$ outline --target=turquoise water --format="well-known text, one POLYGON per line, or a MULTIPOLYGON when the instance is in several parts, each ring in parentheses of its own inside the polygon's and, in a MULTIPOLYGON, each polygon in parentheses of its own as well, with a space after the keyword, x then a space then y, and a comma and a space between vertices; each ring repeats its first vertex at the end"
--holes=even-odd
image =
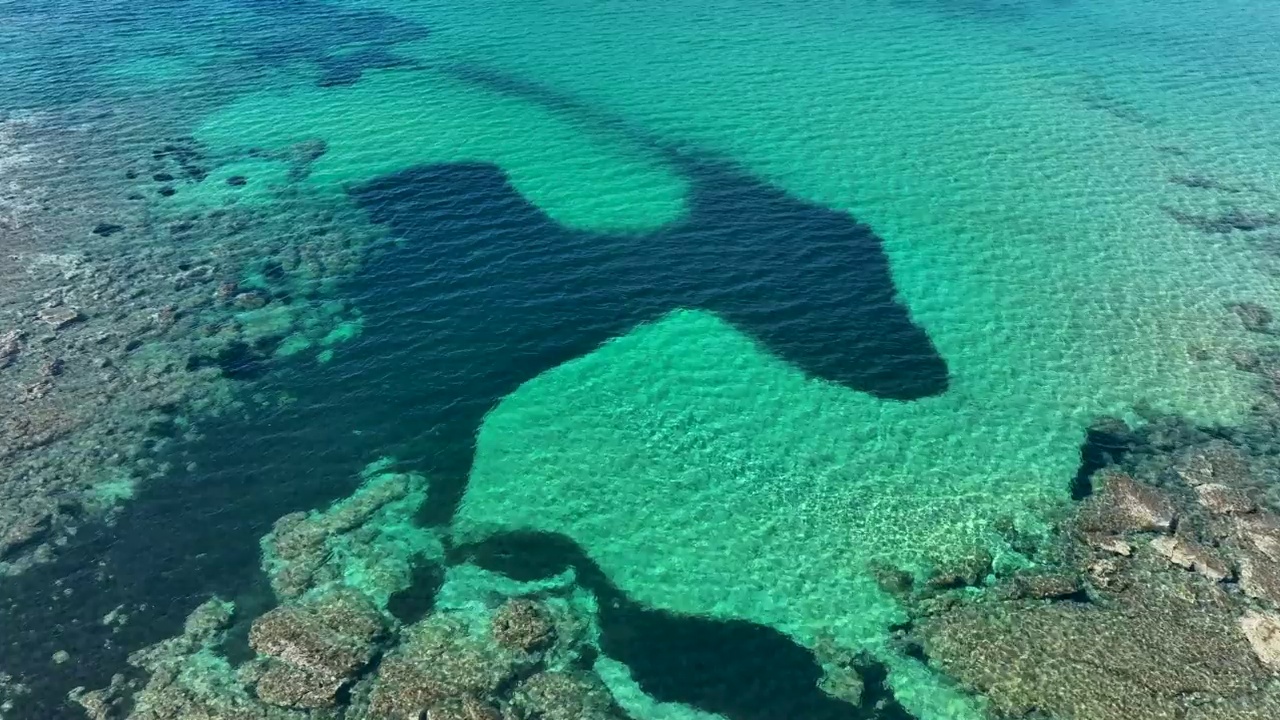
MULTIPOLYGON (((341 326, 305 329, 269 309, 244 321, 285 324, 274 368, 243 380, 243 393, 289 396, 270 441, 248 440, 244 458, 191 449, 214 479, 273 456, 269 482, 305 484, 318 476, 314 490, 263 490, 259 519, 235 529, 250 537, 279 514, 347 492, 342 473, 388 451, 417 460, 444 487, 434 523, 460 544, 520 531, 567 537, 629 600, 658 611, 766 627, 809 651, 830 644, 883 662, 897 703, 920 720, 982 717, 982 702, 888 642, 905 611, 876 585, 869 568, 884 563, 917 575, 983 548, 1005 569, 1030 564, 996 530, 1009 522, 1034 535, 1067 506, 1088 423, 1104 414, 1137 421, 1144 406, 1185 415, 1205 424, 1238 424, 1256 400, 1253 379, 1233 365, 1232 353, 1259 345, 1227 308, 1240 299, 1280 307, 1272 230, 1204 232, 1226 214, 1280 211, 1280 8, 1254 1, 950 0, 587 2, 580 0, 222 2, 207 4, 0 3, 0 57, 10 69, 0 117, 91 118, 105 107, 123 155, 170 136, 190 137, 204 152, 207 175, 145 202, 158 223, 232 206, 272 209, 297 198, 360 211, 398 240, 382 259, 323 286, 356 309, 341 326), (324 149, 304 164, 295 155, 299 142, 324 149)), ((218 429, 222 438, 256 434, 263 425, 250 420, 218 429)))

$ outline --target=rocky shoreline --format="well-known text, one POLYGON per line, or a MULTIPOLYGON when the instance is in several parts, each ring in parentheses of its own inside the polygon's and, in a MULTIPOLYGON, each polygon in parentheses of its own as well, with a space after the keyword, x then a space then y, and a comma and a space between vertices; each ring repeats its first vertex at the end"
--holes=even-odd
MULTIPOLYGON (((237 380, 262 371, 277 361, 306 351, 320 356, 359 333, 360 311, 333 297, 336 284, 356 271, 383 234, 335 198, 317 198, 285 188, 271 205, 230 204, 192 209, 166 205, 166 200, 196 190, 225 158, 206 158, 196 143, 180 138, 150 143, 113 143, 83 130, 69 133, 56 119, 34 117, 0 123, 0 160, 6 171, 5 187, 0 188, 0 233, 4 240, 0 274, 0 577, 49 560, 81 523, 104 518, 141 483, 175 471, 155 459, 158 449, 198 431, 200 418, 238 410, 237 380), (110 167, 104 175, 87 177, 74 168, 110 167)), ((297 152, 298 173, 324 149, 311 145, 297 152)))

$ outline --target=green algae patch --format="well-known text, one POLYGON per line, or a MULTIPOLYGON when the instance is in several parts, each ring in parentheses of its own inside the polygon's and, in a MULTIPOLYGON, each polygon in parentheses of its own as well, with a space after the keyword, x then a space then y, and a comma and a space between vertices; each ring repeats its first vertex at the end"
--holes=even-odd
MULTIPOLYGON (((416 165, 452 162, 491 162, 503 167, 516 189, 556 220, 569 226, 603 230, 647 230, 678 220, 684 211, 685 182, 650 152, 621 135, 592 132, 539 105, 468 84, 432 69, 412 72, 369 71, 353 86, 333 88, 304 87, 287 92, 265 92, 245 97, 212 115, 197 131, 197 137, 218 151, 233 153, 257 147, 278 155, 301 143, 323 141, 325 150, 310 163, 304 182, 313 188, 334 191, 416 165)), ((238 188, 240 198, 251 198, 259 189, 248 186, 238 188)), ((267 175, 278 174, 285 165, 278 162, 267 175)), ((230 192, 219 186, 219 196, 230 192)))

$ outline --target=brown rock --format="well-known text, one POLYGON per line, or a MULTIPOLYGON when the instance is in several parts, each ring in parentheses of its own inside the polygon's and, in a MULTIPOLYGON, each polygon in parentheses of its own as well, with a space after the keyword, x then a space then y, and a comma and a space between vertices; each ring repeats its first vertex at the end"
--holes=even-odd
POLYGON ((506 647, 527 652, 533 652, 544 648, 554 640, 554 626, 548 613, 541 605, 529 599, 518 598, 510 600, 502 606, 494 616, 492 622, 492 633, 497 642, 506 647))
POLYGON ((319 675, 285 664, 273 664, 266 668, 257 679, 255 689, 258 698, 266 703, 287 708, 314 709, 334 706, 337 695, 347 679, 319 675))
POLYGON ((1195 488, 1200 503, 1213 514, 1222 515, 1247 514, 1256 509, 1256 505, 1247 494, 1240 490, 1216 483, 1201 484, 1195 488))
POLYGON ((399 720, 415 720, 441 704, 465 697, 488 697, 499 687, 513 679, 519 666, 517 654, 473 633, 465 623, 445 615, 432 615, 408 628, 400 645, 381 662, 369 699, 369 717, 399 720))
POLYGON ((1266 677, 1237 628, 1238 618, 1226 593, 1185 573, 1156 573, 1147 584, 1137 584, 1103 604, 1003 602, 976 602, 918 620, 916 630, 933 665, 958 681, 964 688, 982 693, 991 704, 992 717, 1048 717, 1077 720, 1167 720, 1184 717, 1187 697, 1209 695, 1230 697, 1252 692, 1266 677))
POLYGON ((1219 582, 1230 577, 1230 570, 1224 561, 1209 549, 1186 539, 1163 536, 1153 540, 1151 546, 1156 552, 1178 566, 1188 570, 1193 570, 1214 582, 1219 582))
POLYGON ((1249 610, 1240 618, 1239 625, 1258 659, 1262 664, 1273 671, 1280 672, 1280 617, 1273 613, 1249 610))
POLYGON ((1056 599, 1067 598, 1080 592, 1084 588, 1078 576, 1065 573, 1023 573, 1014 576, 1001 592, 1004 597, 1030 599, 1056 599))
POLYGON ((518 686, 513 694, 512 705, 525 717, 546 720, 602 720, 619 717, 614 711, 613 701, 608 691, 595 677, 583 674, 562 672, 541 672, 528 678, 518 686))
POLYGON ((265 702, 286 707, 317 708, 334 704, 337 692, 354 678, 374 657, 377 642, 385 631, 384 621, 372 601, 359 592, 345 588, 333 591, 310 603, 282 606, 264 615, 254 622, 248 638, 253 649, 268 658, 268 667, 259 680, 258 694, 265 702))
POLYGON ((1175 511, 1172 502, 1159 490, 1136 481, 1128 475, 1121 473, 1109 473, 1104 476, 1101 491, 1090 496, 1083 505, 1079 514, 1081 529, 1085 531, 1118 535, 1128 532, 1166 532, 1171 528, 1175 518, 1175 511))

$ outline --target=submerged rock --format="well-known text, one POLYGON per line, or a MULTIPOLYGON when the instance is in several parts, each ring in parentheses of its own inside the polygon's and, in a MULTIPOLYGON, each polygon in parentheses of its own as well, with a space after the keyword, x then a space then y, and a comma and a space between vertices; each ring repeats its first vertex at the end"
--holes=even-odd
POLYGON ((1179 538, 1163 536, 1153 540, 1151 546, 1158 554, 1166 558, 1173 564, 1188 570, 1194 570, 1215 583, 1230 577, 1231 571, 1224 561, 1214 552, 1196 543, 1179 538))
POLYGON ((985 695, 999 713, 1015 718, 1040 712, 1060 720, 1164 720, 1185 714, 1187 698, 1195 694, 1233 696, 1249 692, 1265 677, 1236 626, 1236 617, 1221 594, 1191 573, 1132 588, 1106 607, 1070 603, 988 602, 974 604, 924 620, 918 629, 930 659, 966 686, 985 695))
POLYGON ((1093 494, 1084 503, 1079 514, 1079 525, 1083 531, 1119 535, 1129 532, 1166 532, 1172 527, 1176 514, 1173 504, 1165 494, 1154 488, 1138 482, 1126 474, 1115 472, 1103 474, 1101 491, 1093 494))
POLYGON ((502 646, 526 652, 533 652, 544 648, 555 640, 555 628, 551 618, 545 609, 536 602, 526 598, 518 598, 507 601, 494 616, 491 630, 496 641, 502 646))
POLYGON ((21 341, 23 337, 23 333, 19 330, 12 330, 0 335, 0 370, 11 364, 21 350, 21 341))
MULTIPOLYGON (((129 663, 149 673, 145 686, 135 694, 126 720, 309 720, 306 714, 262 705, 238 680, 236 671, 216 650, 230 624, 234 609, 232 604, 214 598, 199 607, 188 617, 183 634, 130 655, 129 663)), ((96 719, 117 718, 119 712, 129 705, 122 696, 127 688, 113 679, 111 687, 104 690, 77 694, 74 698, 96 719)))
POLYGON ((418 474, 379 472, 376 465, 365 472, 366 480, 351 497, 336 502, 325 510, 286 515, 276 522, 271 533, 262 539, 264 566, 276 594, 283 600, 295 599, 311 589, 337 584, 352 584, 384 608, 391 594, 408 586, 415 563, 440 560, 443 556, 443 547, 433 531, 414 524, 414 516, 427 497, 427 482, 418 474))
POLYGON ((1246 514, 1252 512, 1258 507, 1247 494, 1240 490, 1215 483, 1200 485, 1195 488, 1200 504, 1215 515, 1227 515, 1246 514))
POLYGON ((622 716, 617 711, 613 700, 606 687, 594 676, 581 673, 561 672, 540 672, 522 681, 513 694, 511 704, 514 717, 525 720, 620 720, 622 716))
POLYGON ((38 314, 40 319, 57 330, 62 329, 82 319, 80 311, 75 308, 64 306, 42 308, 38 314))
POLYGON ((257 619, 253 624, 249 637, 251 647, 266 658, 265 667, 256 684, 257 694, 264 702, 285 707, 314 708, 335 705, 339 691, 350 684, 373 658, 385 633, 385 621, 371 600, 358 592, 346 587, 320 594, 306 602, 282 606, 257 619))
POLYGON ((1173 467, 1174 474, 1187 485, 1194 487, 1211 484, 1229 487, 1238 487, 1246 483, 1250 474, 1248 458, 1237 448, 1223 441, 1214 441, 1202 446, 1192 447, 1180 452, 1176 457, 1173 467))
POLYGON ((1280 616, 1270 612, 1262 612, 1249 610, 1239 619, 1240 627, 1259 661, 1273 671, 1280 672, 1280 616))
POLYGON ((414 720, 439 708, 470 699, 475 700, 494 695, 498 688, 513 679, 521 665, 521 655, 498 645, 482 635, 478 636, 461 618, 441 615, 429 617, 407 629, 402 643, 381 662, 369 701, 369 717, 390 720, 414 720))

